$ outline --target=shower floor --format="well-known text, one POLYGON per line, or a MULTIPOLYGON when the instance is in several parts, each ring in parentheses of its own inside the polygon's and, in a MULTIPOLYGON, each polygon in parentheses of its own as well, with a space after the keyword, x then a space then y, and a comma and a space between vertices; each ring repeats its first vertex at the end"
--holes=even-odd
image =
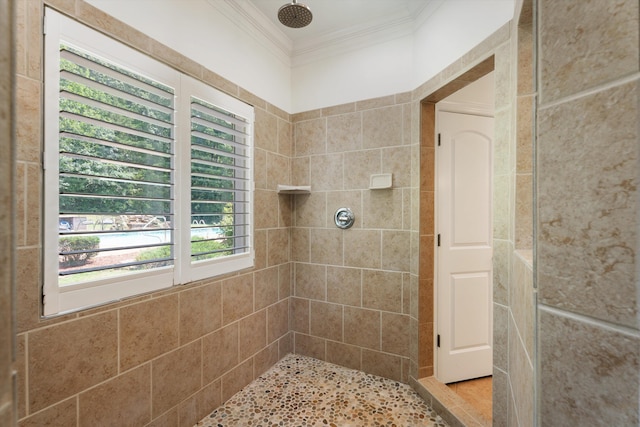
POLYGON ((264 426, 379 426, 446 427, 447 425, 408 385, 339 366, 308 357, 289 354, 268 371, 239 392, 212 413, 197 423, 197 427, 264 426))

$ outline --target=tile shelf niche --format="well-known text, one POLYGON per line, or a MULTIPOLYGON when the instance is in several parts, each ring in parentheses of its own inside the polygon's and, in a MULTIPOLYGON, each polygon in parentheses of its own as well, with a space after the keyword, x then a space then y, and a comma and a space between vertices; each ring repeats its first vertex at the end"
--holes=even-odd
POLYGON ((310 194, 310 186, 303 186, 287 185, 283 185, 279 184, 277 187, 277 193, 280 194, 310 194))

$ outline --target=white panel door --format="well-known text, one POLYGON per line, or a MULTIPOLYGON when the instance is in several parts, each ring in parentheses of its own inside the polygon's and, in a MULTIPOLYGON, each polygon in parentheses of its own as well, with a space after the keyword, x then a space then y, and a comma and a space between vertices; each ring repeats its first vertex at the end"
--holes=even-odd
POLYGON ((439 345, 436 349, 436 376, 441 382, 448 383, 485 376, 492 374, 492 160, 493 118, 473 115, 438 111, 436 119, 440 145, 436 147, 437 181, 436 207, 438 240, 436 278, 437 306, 437 330, 439 345))

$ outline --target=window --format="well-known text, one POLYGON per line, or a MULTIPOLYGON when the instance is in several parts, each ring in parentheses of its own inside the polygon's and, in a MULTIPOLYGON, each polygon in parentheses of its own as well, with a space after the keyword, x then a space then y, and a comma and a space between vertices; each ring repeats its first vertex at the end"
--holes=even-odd
POLYGON ((47 29, 45 39, 45 118, 44 315, 67 312, 253 266, 252 229, 252 150, 253 108, 51 10, 46 9, 47 29))

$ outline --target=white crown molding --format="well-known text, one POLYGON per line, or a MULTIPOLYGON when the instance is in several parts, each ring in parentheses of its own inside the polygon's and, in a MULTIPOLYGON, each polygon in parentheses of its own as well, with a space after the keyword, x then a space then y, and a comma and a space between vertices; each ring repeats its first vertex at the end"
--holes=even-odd
POLYGON ((417 12, 416 17, 414 23, 414 31, 420 28, 445 2, 447 0, 429 0, 422 8, 421 10, 417 12))
POLYGON ((411 35, 427 21, 446 0, 430 0, 418 11, 412 15, 400 12, 380 20, 327 33, 320 36, 297 40, 295 43, 269 18, 250 1, 246 0, 206 0, 209 4, 270 51, 286 64, 295 67, 351 51, 364 48, 398 38, 411 35))
POLYGON ((233 23, 270 51, 288 66, 291 66, 293 42, 281 31, 259 10, 250 1, 234 0, 207 0, 207 3, 224 15, 233 23))

